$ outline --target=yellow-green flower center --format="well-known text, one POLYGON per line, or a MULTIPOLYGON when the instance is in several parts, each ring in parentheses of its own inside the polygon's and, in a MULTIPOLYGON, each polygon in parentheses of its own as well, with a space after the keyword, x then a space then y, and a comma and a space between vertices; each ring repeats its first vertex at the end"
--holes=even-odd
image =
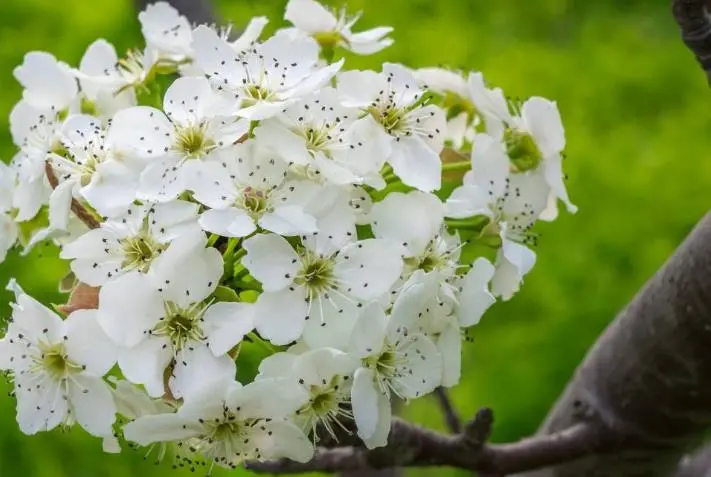
POLYGON ((529 133, 511 128, 504 130, 504 141, 506 146, 506 150, 510 160, 513 172, 523 172, 535 169, 540 163, 542 159, 542 155, 533 137, 529 133))
POLYGON ((39 348, 41 353, 39 357, 35 358, 35 369, 39 369, 49 375, 52 379, 57 380, 63 379, 76 372, 80 372, 83 368, 79 365, 73 362, 68 358, 65 347, 63 343, 48 344, 44 343, 39 343, 39 348))
POLYGON ((334 268, 335 262, 330 258, 324 257, 307 250, 302 259, 302 265, 295 280, 296 284, 306 286, 309 292, 309 296, 313 295, 320 295, 330 289, 335 287, 336 283, 334 272, 334 268))
POLYGON ((171 302, 166 302, 164 305, 164 316, 151 332, 155 335, 168 337, 172 344, 175 352, 180 351, 189 341, 201 341, 204 337, 200 324, 205 307, 200 302, 187 308, 183 308, 171 302))
POLYGON ((199 158, 209 153, 215 147, 215 143, 207 134, 207 125, 204 123, 196 125, 191 125, 187 127, 178 129, 176 136, 176 140, 174 148, 179 154, 186 158, 199 158))
POLYGON ((121 246, 125 258, 121 265, 125 269, 136 269, 142 272, 146 272, 149 268, 150 264, 163 250, 163 245, 154 240, 151 236, 145 233, 139 233, 138 235, 126 238, 120 241, 121 246))

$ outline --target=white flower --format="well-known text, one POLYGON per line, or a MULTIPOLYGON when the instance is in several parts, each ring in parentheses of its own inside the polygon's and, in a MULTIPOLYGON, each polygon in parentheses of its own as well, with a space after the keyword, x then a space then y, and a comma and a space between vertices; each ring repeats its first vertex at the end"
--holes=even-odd
POLYGON ((207 231, 228 237, 244 237, 254 232, 258 226, 282 235, 310 234, 316 231, 316 219, 303 208, 318 191, 318 186, 307 181, 290 180, 286 178, 288 165, 275 154, 254 140, 250 140, 243 144, 237 144, 217 153, 212 161, 206 161, 196 169, 191 186, 195 200, 211 208, 200 215, 200 225, 207 231))
POLYGON ((489 286, 496 272, 495 268, 486 258, 480 257, 473 262, 471 270, 458 282, 458 294, 457 313, 460 326, 465 328, 478 324, 483 315, 496 301, 494 296, 489 290, 489 286))
POLYGON ((300 166, 305 166, 307 175, 321 178, 332 183, 341 185, 345 184, 368 183, 378 187, 385 186, 379 173, 390 150, 388 136, 382 134, 379 126, 370 115, 360 120, 361 112, 356 108, 348 108, 341 106, 336 91, 329 87, 325 87, 316 93, 289 106, 284 113, 262 122, 255 132, 257 138, 268 144, 287 161, 300 166))
POLYGON ((100 292, 99 322, 109 337, 121 346, 118 362, 126 378, 133 383, 144 385, 151 396, 161 396, 164 392, 164 371, 172 359, 176 362, 169 385, 174 397, 184 397, 199 388, 201 383, 217 380, 223 377, 234 378, 235 371, 232 359, 224 355, 252 329, 251 305, 243 303, 211 303, 207 299, 216 288, 223 271, 223 259, 215 248, 205 248, 206 239, 203 233, 187 233, 173 241, 168 249, 154 263, 148 276, 134 271, 104 285, 100 292), (132 297, 128 303, 125 297, 132 297))
POLYGON ((332 48, 339 46, 357 54, 366 55, 376 53, 393 44, 393 39, 386 37, 393 31, 392 27, 378 27, 358 33, 354 33, 350 30, 360 17, 360 13, 348 19, 344 8, 337 16, 315 0, 290 0, 287 5, 284 18, 292 23, 297 30, 313 37, 324 47, 332 48))
POLYGON ((50 154, 48 159, 55 175, 60 182, 50 197, 50 223, 53 228, 63 230, 67 228, 72 197, 81 197, 102 215, 110 216, 126 210, 135 198, 138 179, 136 172, 121 160, 109 141, 99 119, 85 115, 74 115, 67 119, 60 130, 63 149, 60 154, 54 153, 50 154))
MULTIPOLYGON (((248 23, 247 25, 243 30, 240 36, 230 43, 232 47, 236 52, 240 53, 252 47, 256 43, 264 28, 268 23, 268 19, 265 17, 253 17, 248 23)), ((228 27, 223 33, 223 37, 229 40, 231 31, 231 27, 228 27)))
POLYGON ((101 224, 100 228, 91 230, 64 246, 60 254, 62 258, 72 260, 71 269, 81 281, 92 286, 99 286, 131 270, 137 270, 143 273, 148 271, 152 263, 168 246, 171 241, 182 234, 197 230, 197 205, 182 201, 152 205, 132 205, 123 216, 112 218, 101 224))
POLYGON ((549 204, 540 217, 545 220, 554 220, 557 215, 557 199, 563 201, 569 212, 574 213, 578 210, 570 201, 565 187, 562 166, 562 155, 565 145, 565 136, 561 118, 556 103, 540 97, 531 97, 512 115, 502 92, 499 88, 493 90, 486 88, 481 74, 472 73, 469 78, 469 89, 471 98, 476 108, 484 115, 488 132, 498 138, 502 143, 510 163, 511 175, 521 174, 542 183, 539 188, 549 204))
POLYGON ((271 234, 260 234, 246 240, 243 246, 248 253, 242 260, 243 264, 257 280, 261 281, 264 291, 257 301, 256 327, 260 334, 276 344, 287 344, 304 335, 304 340, 312 347, 328 346, 340 348, 345 345, 362 303, 375 299, 388 292, 402 270, 402 262, 397 250, 384 240, 369 239, 343 245, 314 237, 306 238, 302 247, 295 250, 285 238, 271 234))
POLYGON ((75 72, 83 94, 82 111, 91 110, 104 120, 108 120, 118 111, 136 104, 135 91, 128 86, 134 86, 143 82, 144 74, 135 71, 130 72, 126 69, 130 61, 133 68, 140 59, 142 68, 142 59, 132 54, 129 59, 119 60, 113 45, 102 39, 98 39, 88 47, 80 62, 79 70, 75 72))
POLYGON ((521 243, 531 242, 530 230, 546 206, 547 187, 542 179, 535 177, 542 175, 540 170, 529 171, 524 174, 508 174, 508 158, 500 142, 495 138, 486 134, 478 134, 475 139, 472 155, 472 171, 465 176, 463 185, 454 190, 446 203, 446 216, 456 218, 466 218, 474 216, 486 216, 489 220, 484 233, 501 237, 502 245, 497 256, 497 272, 492 283, 494 294, 508 300, 518 289, 523 276, 530 271, 535 262, 535 253, 521 243))
POLYGON ((360 108, 372 116, 381 126, 383 132, 391 136, 392 149, 387 159, 403 183, 427 192, 439 189, 441 182, 441 164, 439 156, 443 146, 443 136, 446 126, 445 117, 441 109, 433 105, 420 106, 424 92, 416 78, 401 65, 385 63, 381 74, 370 71, 347 71, 338 76, 338 91, 342 96, 344 106, 360 108))
POLYGON ((141 25, 141 30, 148 48, 154 51, 157 58, 172 61, 179 62, 190 58, 192 51, 191 47, 192 39, 192 28, 188 20, 168 3, 162 1, 148 4, 145 9, 139 13, 138 18, 141 25))
POLYGON ((431 297, 422 294, 424 285, 416 284, 403 290, 394 305, 391 314, 387 317, 380 306, 374 303, 364 308, 353 330, 351 341, 351 353, 361 359, 361 367, 355 372, 351 398, 354 416, 359 435, 369 449, 386 445, 391 422, 391 406, 390 399, 392 394, 404 399, 417 398, 432 391, 442 380, 442 359, 435 345, 423 334, 415 332, 417 328, 416 321, 423 310, 423 301, 431 297))
POLYGON ((309 37, 291 38, 287 35, 276 35, 242 53, 237 53, 229 43, 219 37, 215 31, 205 26, 199 26, 193 33, 196 64, 205 72, 215 88, 226 96, 239 102, 240 109, 236 112, 239 116, 253 120, 264 119, 278 114, 291 103, 325 85, 342 66, 343 61, 321 68, 317 68, 318 58, 318 44, 309 37))
POLYGON ((296 355, 289 352, 277 353, 266 358, 260 363, 258 379, 271 378, 287 378, 298 383, 308 395, 308 402, 298 409, 293 417, 296 424, 316 442, 319 440, 318 432, 324 430, 336 440, 338 428, 343 430, 347 429, 346 424, 353 419, 349 406, 352 377, 358 363, 356 359, 344 352, 330 348, 319 348, 296 355))
POLYGON ((52 110, 56 112, 66 111, 75 105, 78 92, 78 86, 69 66, 56 60, 51 54, 44 52, 31 52, 25 55, 23 64, 14 69, 14 76, 24 88, 23 99, 36 108, 43 110, 52 110))
POLYGON ((49 154, 61 147, 58 132, 61 125, 56 116, 56 112, 51 110, 41 110, 33 107, 24 100, 15 105, 10 115, 10 124, 13 141, 20 151, 13 159, 12 166, 17 172, 17 185, 13 199, 14 206, 17 210, 16 221, 24 221, 34 218, 42 205, 46 204, 51 190, 47 181, 45 169, 45 162, 49 154))
POLYGON ((431 67, 426 68, 421 68, 413 71, 413 73, 428 89, 441 95, 445 95, 449 93, 454 94, 464 99, 469 97, 467 81, 459 74, 453 71, 441 68, 431 67))
POLYGON ((166 201, 174 199, 185 190, 199 160, 208 157, 213 150, 231 145, 246 132, 247 124, 223 116, 225 104, 212 90, 206 79, 194 77, 184 77, 176 80, 167 91, 164 100, 165 113, 150 107, 142 106, 121 110, 114 118, 109 134, 114 144, 150 161, 140 178, 139 196, 147 200, 166 201))
POLYGON ((13 283, 9 286, 17 293, 12 318, 6 334, 0 342, 0 368, 11 372, 15 386, 15 395, 17 399, 17 419, 22 431, 27 434, 50 430, 61 424, 70 424, 75 421, 91 434, 97 436, 110 436, 115 418, 115 407, 109 387, 102 378, 112 367, 116 361, 116 348, 97 324, 94 310, 75 311, 64 321, 54 313, 27 295, 13 283))
POLYGON ((138 419, 124 427, 124 434, 127 439, 143 446, 157 442, 185 441, 193 451, 203 455, 206 461, 228 468, 234 468, 247 460, 264 460, 284 457, 301 462, 307 462, 313 455, 313 448, 307 437, 297 426, 285 419, 305 403, 307 396, 299 386, 283 379, 263 379, 244 386, 235 381, 223 381, 204 388, 200 394, 186 400, 177 413, 145 416, 138 419))
POLYGON ((13 217, 14 213, 13 208, 13 197, 15 188, 16 172, 12 167, 0 162, 0 262, 4 261, 8 250, 14 246, 19 236, 19 228, 13 217))

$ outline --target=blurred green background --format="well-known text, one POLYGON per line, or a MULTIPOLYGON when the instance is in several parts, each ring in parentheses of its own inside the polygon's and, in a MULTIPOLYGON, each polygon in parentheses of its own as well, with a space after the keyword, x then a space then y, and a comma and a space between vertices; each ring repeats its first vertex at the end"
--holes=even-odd
MULTIPOLYGON (((386 60, 413 66, 443 65, 483 71, 487 79, 513 96, 541 95, 558 101, 567 131, 569 192, 581 211, 575 216, 563 214, 557 222, 540 226, 539 262, 515 300, 494 306, 476 331, 474 344, 467 344, 463 364, 464 380, 451 394, 462 416, 471 416, 480 406, 491 406, 496 414, 494 441, 514 440, 533 433, 589 346, 610 320, 666 258, 711 204, 711 127, 710 94, 704 75, 682 43, 667 0, 578 2, 563 0, 477 2, 469 0, 350 0, 349 10, 364 9, 361 29, 379 24, 395 26, 394 47, 368 58, 348 58, 350 67, 374 67, 386 60)), ((115 44, 119 53, 142 43, 131 0, 0 0, 0 157, 8 161, 14 153, 8 131, 7 116, 22 92, 11 75, 27 50, 45 50, 76 66, 86 46, 99 36, 115 44)), ((15 423, 14 400, 0 399, 0 477, 20 475, 35 477, 176 475, 167 465, 155 467, 134 450, 117 457, 101 454, 101 443, 77 431, 28 437, 21 435, 15 423)), ((0 284, 15 275, 25 288, 46 302, 61 302, 55 286, 66 268, 51 247, 41 247, 27 260, 12 256, 0 266, 0 284)), ((273 22, 271 28, 280 25, 285 0, 219 0, 218 13, 241 26, 253 15, 268 15, 273 22)), ((406 406, 403 412, 414 421, 441 428, 441 418, 432 400, 426 398, 406 406)), ((467 473, 431 470, 411 471, 411 475, 455 476, 467 473)), ((9 295, 0 294, 0 313, 7 314, 9 295)))

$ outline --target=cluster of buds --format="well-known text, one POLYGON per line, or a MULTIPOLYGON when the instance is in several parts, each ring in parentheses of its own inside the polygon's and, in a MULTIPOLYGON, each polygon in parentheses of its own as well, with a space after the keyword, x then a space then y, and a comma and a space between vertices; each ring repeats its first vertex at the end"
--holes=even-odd
POLYGON ((179 466, 237 467, 244 462, 282 457, 308 462, 319 439, 355 432, 369 449, 385 445, 390 427, 391 398, 415 399, 460 380, 462 342, 493 303, 513 297, 535 262, 532 227, 539 220, 555 220, 559 199, 573 212, 563 181, 564 132, 555 102, 536 97, 518 105, 485 84, 480 74, 434 69, 415 70, 385 62, 379 71, 345 70, 340 51, 371 55, 392 44, 389 26, 352 33, 357 17, 332 13, 313 0, 290 0, 284 17, 293 25, 260 40, 267 19, 253 18, 240 38, 208 25, 193 26, 167 3, 152 4, 138 16, 147 46, 120 59, 111 44, 97 39, 75 69, 44 52, 30 52, 14 73, 25 92, 11 114, 12 137, 19 151, 9 165, 0 165, 0 256, 16 245, 28 250, 41 241, 54 241, 70 264, 75 296, 90 295, 88 302, 50 309, 26 294, 15 280, 8 286, 17 296, 0 348, 0 364, 14 384, 19 427, 28 434, 76 424, 103 440, 106 451, 117 452, 123 441, 158 449, 158 458, 170 454, 179 466))

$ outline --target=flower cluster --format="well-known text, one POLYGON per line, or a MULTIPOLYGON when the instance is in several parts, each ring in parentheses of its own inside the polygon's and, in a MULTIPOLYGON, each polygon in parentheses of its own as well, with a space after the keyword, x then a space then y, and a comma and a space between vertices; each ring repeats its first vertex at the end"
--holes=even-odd
POLYGON ((61 246, 60 257, 69 261, 76 288, 96 295, 92 302, 48 309, 11 282, 16 298, 4 338, 0 342, 0 366, 14 383, 18 424, 28 434, 76 424, 103 440, 106 451, 119 451, 121 439, 157 449, 159 459, 170 453, 178 466, 215 465, 232 468, 246 461, 284 457, 308 462, 318 441, 355 432, 370 449, 387 443, 392 398, 414 399, 459 382, 462 341, 494 302, 511 298, 535 263, 533 224, 556 217, 559 198, 573 212, 563 181, 564 132, 555 102, 536 97, 518 105, 484 83, 482 76, 435 69, 414 70, 386 62, 379 71, 346 71, 338 51, 370 55, 392 44, 387 26, 353 34, 356 17, 332 13, 313 0, 290 0, 284 18, 294 25, 259 40, 267 19, 253 18, 240 38, 208 25, 193 26, 167 3, 151 4, 139 17, 147 47, 119 58, 111 44, 97 39, 75 69, 46 53, 31 52, 14 72, 25 93, 11 113, 12 136, 19 151, 9 165, 0 165, 0 252, 49 240, 61 246))

